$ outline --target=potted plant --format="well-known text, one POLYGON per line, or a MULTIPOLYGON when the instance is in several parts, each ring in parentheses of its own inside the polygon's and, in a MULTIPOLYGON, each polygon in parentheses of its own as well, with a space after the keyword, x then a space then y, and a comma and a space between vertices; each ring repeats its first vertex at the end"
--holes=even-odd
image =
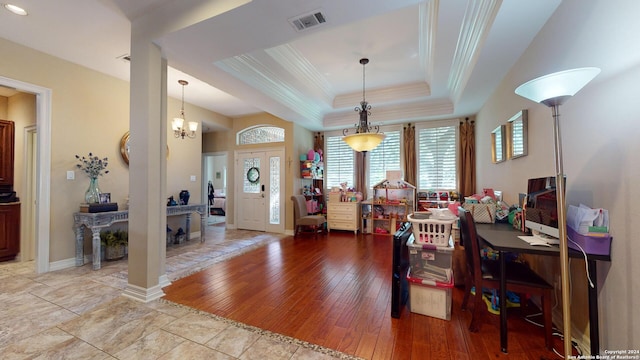
POLYGON ((120 230, 112 231, 108 230, 100 233, 101 243, 105 250, 105 260, 116 260, 124 258, 126 246, 128 245, 128 234, 125 230, 120 230))

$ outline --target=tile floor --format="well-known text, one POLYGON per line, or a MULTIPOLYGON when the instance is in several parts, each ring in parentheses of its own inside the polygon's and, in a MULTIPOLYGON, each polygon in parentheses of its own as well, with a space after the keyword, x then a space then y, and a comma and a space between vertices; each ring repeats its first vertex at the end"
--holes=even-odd
MULTIPOLYGON (((146 304, 121 296, 127 284, 127 261, 103 262, 102 269, 93 272, 91 264, 38 275, 34 273, 34 263, 0 263, 0 357, 4 359, 285 359, 352 359, 348 355, 192 309, 160 299, 146 304)), ((228 230, 218 226, 208 226, 206 243, 200 243, 197 239, 168 249, 166 265, 168 279, 174 280, 196 272, 216 263, 274 241, 278 241, 284 236, 238 230, 228 230)))

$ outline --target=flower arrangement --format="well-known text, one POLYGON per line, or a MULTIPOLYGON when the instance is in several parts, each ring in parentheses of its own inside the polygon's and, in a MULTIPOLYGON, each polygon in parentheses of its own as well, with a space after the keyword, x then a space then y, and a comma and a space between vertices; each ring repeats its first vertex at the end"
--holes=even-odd
POLYGON ((95 156, 90 152, 87 157, 75 155, 76 159, 80 162, 76 166, 89 176, 89 177, 94 179, 110 172, 106 169, 108 165, 108 158, 101 159, 97 156, 95 156))

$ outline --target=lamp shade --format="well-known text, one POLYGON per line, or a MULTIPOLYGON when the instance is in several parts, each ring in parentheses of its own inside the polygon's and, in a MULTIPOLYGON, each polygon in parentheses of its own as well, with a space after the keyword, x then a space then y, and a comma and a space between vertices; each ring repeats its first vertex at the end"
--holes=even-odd
POLYGON ((534 102, 542 103, 548 106, 559 105, 564 101, 575 94, 600 73, 600 69, 593 67, 586 67, 562 71, 546 75, 529 81, 516 88, 515 93, 534 102))
POLYGON ((198 125, 198 123, 193 121, 188 123, 189 129, 189 130, 193 132, 197 131, 198 125))
POLYGON ((343 137, 343 141, 344 141, 354 150, 360 152, 366 151, 370 151, 377 147, 384 139, 386 135, 379 133, 357 133, 343 137))
POLYGON ((184 119, 180 118, 173 118, 172 125, 172 130, 175 131, 180 131, 182 128, 184 123, 184 119))

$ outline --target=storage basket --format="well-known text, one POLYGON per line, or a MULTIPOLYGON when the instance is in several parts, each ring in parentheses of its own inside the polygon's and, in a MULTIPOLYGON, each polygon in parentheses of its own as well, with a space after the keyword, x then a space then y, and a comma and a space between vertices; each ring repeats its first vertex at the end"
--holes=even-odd
POLYGON ((409 302, 411 312, 419 314, 433 317, 445 320, 451 320, 452 297, 453 279, 448 282, 427 281, 423 279, 413 277, 413 275, 410 271, 407 275, 410 291, 410 298, 409 302))
POLYGON ((413 277, 428 280, 448 282, 453 278, 452 263, 454 248, 451 246, 437 246, 429 244, 417 244, 414 237, 410 237, 406 244, 408 248, 410 268, 413 277))
POLYGON ((408 219, 412 224, 414 234, 415 242, 419 244, 429 244, 437 246, 449 246, 449 242, 450 238, 452 225, 456 220, 421 219, 417 219, 413 217, 413 214, 409 214, 408 219))

